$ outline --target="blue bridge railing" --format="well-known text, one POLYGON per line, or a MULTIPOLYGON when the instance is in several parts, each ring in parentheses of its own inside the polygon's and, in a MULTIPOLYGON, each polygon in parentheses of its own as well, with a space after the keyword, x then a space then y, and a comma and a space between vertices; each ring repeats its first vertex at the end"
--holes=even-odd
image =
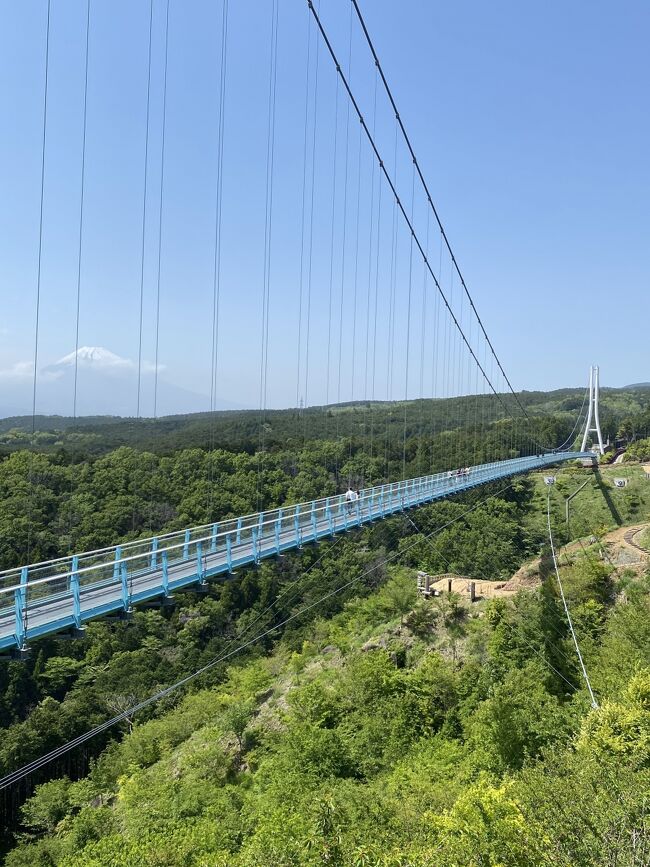
POLYGON ((72 628, 80 629, 86 621, 114 612, 127 611, 134 605, 231 572, 235 569, 373 521, 498 479, 576 459, 593 458, 591 453, 565 452, 518 458, 376 486, 361 491, 357 502, 347 503, 343 494, 231 519, 0 572, 0 649, 23 647, 29 639, 72 628))

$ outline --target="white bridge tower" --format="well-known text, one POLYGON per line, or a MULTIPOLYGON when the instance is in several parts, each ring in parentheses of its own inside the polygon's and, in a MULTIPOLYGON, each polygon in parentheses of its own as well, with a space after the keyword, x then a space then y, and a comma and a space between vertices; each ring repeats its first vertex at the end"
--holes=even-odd
POLYGON ((597 433, 598 449, 601 455, 604 454, 604 449, 599 418, 599 370, 598 366, 591 366, 590 370, 589 389, 589 406, 586 424, 583 437, 581 449, 583 453, 586 449, 587 442, 590 433, 597 433))

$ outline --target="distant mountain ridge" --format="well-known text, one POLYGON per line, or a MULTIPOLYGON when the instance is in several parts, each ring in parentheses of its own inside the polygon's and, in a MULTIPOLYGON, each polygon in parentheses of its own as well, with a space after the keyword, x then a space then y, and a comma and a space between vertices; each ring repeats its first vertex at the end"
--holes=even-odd
MULTIPOLYGON (((107 416, 132 417, 137 414, 139 385, 139 407, 141 416, 154 416, 154 391, 155 393, 155 415, 160 416, 204 412, 209 409, 209 396, 173 384, 166 380, 159 365, 157 378, 155 365, 147 361, 137 362, 119 355, 104 347, 83 346, 38 371, 36 398, 36 412, 40 415, 72 416, 76 374, 77 416, 107 416)), ((14 376, 4 376, 0 381, 0 418, 29 415, 31 411, 32 370, 21 371, 14 376)), ((240 409, 238 405, 222 400, 217 400, 216 409, 240 409)))

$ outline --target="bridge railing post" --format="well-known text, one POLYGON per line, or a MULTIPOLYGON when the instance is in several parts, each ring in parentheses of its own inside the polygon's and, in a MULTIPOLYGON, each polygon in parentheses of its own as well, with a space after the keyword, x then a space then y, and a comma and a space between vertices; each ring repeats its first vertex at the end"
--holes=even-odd
POLYGON ((331 499, 328 497, 326 500, 325 511, 326 519, 328 523, 329 530, 331 535, 334 535, 334 525, 332 512, 331 505, 331 499))
POLYGON ((235 542, 238 547, 241 542, 242 523, 242 519, 240 516, 237 521, 236 532, 236 538, 235 542))
POLYGON ((215 552, 217 549, 218 523, 214 523, 212 527, 211 544, 210 548, 211 552, 215 552))
POLYGON ((199 582, 203 583, 204 579, 203 556, 202 548, 202 544, 199 540, 196 544, 197 575, 199 579, 199 582))
POLYGON ((282 513, 282 509, 279 509, 277 518, 275 522, 275 546, 276 554, 279 555, 280 553, 281 535, 282 513))
POLYGON ((121 546, 117 545, 115 549, 114 559, 113 574, 113 579, 116 580, 119 578, 120 572, 120 567, 119 563, 121 559, 122 553, 121 546))
POLYGON ((162 586, 164 595, 166 598, 169 594, 169 580, 168 557, 168 552, 164 549, 161 556, 162 562, 162 586))
POLYGON ((300 523, 299 519, 300 515, 300 509, 299 505, 296 505, 294 515, 294 522, 295 538, 296 544, 298 548, 302 547, 302 541, 300 531, 300 523))
POLYGON ((19 648, 24 647, 25 641, 25 607, 23 594, 21 588, 16 588, 14 593, 15 622, 14 633, 16 643, 19 648))
POLYGON ((121 595, 123 607, 125 611, 128 611, 130 607, 130 597, 128 579, 127 563, 121 562, 121 595))
POLYGON ((151 554, 150 563, 150 569, 157 569, 157 561, 158 543, 159 545, 158 537, 154 537, 152 540, 151 554))
POLYGON ((316 540, 317 538, 317 519, 315 501, 312 501, 311 512, 311 520, 313 539, 316 540))
POLYGON ((189 559, 190 529, 186 529, 184 537, 183 554, 183 559, 185 560, 189 559))
POLYGON ((72 559, 70 579, 70 588, 72 592, 73 606, 73 615, 75 626, 79 630, 81 627, 80 587, 78 570, 79 562, 79 558, 75 555, 72 559))
POLYGON ((226 559, 228 571, 231 574, 233 570, 232 555, 232 544, 231 533, 227 533, 226 538, 226 559))
POLYGON ((20 581, 20 586, 14 590, 14 596, 15 622, 14 632, 16 643, 19 649, 24 647, 27 635, 27 610, 28 568, 24 566, 21 570, 20 581))
POLYGON ((253 526, 251 536, 252 534, 252 544, 253 558, 255 563, 258 564, 260 561, 260 553, 259 536, 258 527, 253 526))

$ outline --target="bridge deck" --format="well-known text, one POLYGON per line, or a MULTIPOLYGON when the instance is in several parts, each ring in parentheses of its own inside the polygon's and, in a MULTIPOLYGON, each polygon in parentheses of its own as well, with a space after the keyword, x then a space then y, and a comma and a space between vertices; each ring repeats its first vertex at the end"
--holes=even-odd
POLYGON ((569 460, 593 456, 567 452, 520 458, 472 467, 463 472, 453 471, 375 487, 362 491, 356 504, 346 504, 343 496, 335 496, 156 537, 0 573, 0 649, 22 646, 30 639, 75 627, 80 628, 84 622, 113 612, 128 610, 134 604, 169 595, 174 591, 231 572, 238 567, 247 565, 406 509, 431 502, 486 483, 569 460))

